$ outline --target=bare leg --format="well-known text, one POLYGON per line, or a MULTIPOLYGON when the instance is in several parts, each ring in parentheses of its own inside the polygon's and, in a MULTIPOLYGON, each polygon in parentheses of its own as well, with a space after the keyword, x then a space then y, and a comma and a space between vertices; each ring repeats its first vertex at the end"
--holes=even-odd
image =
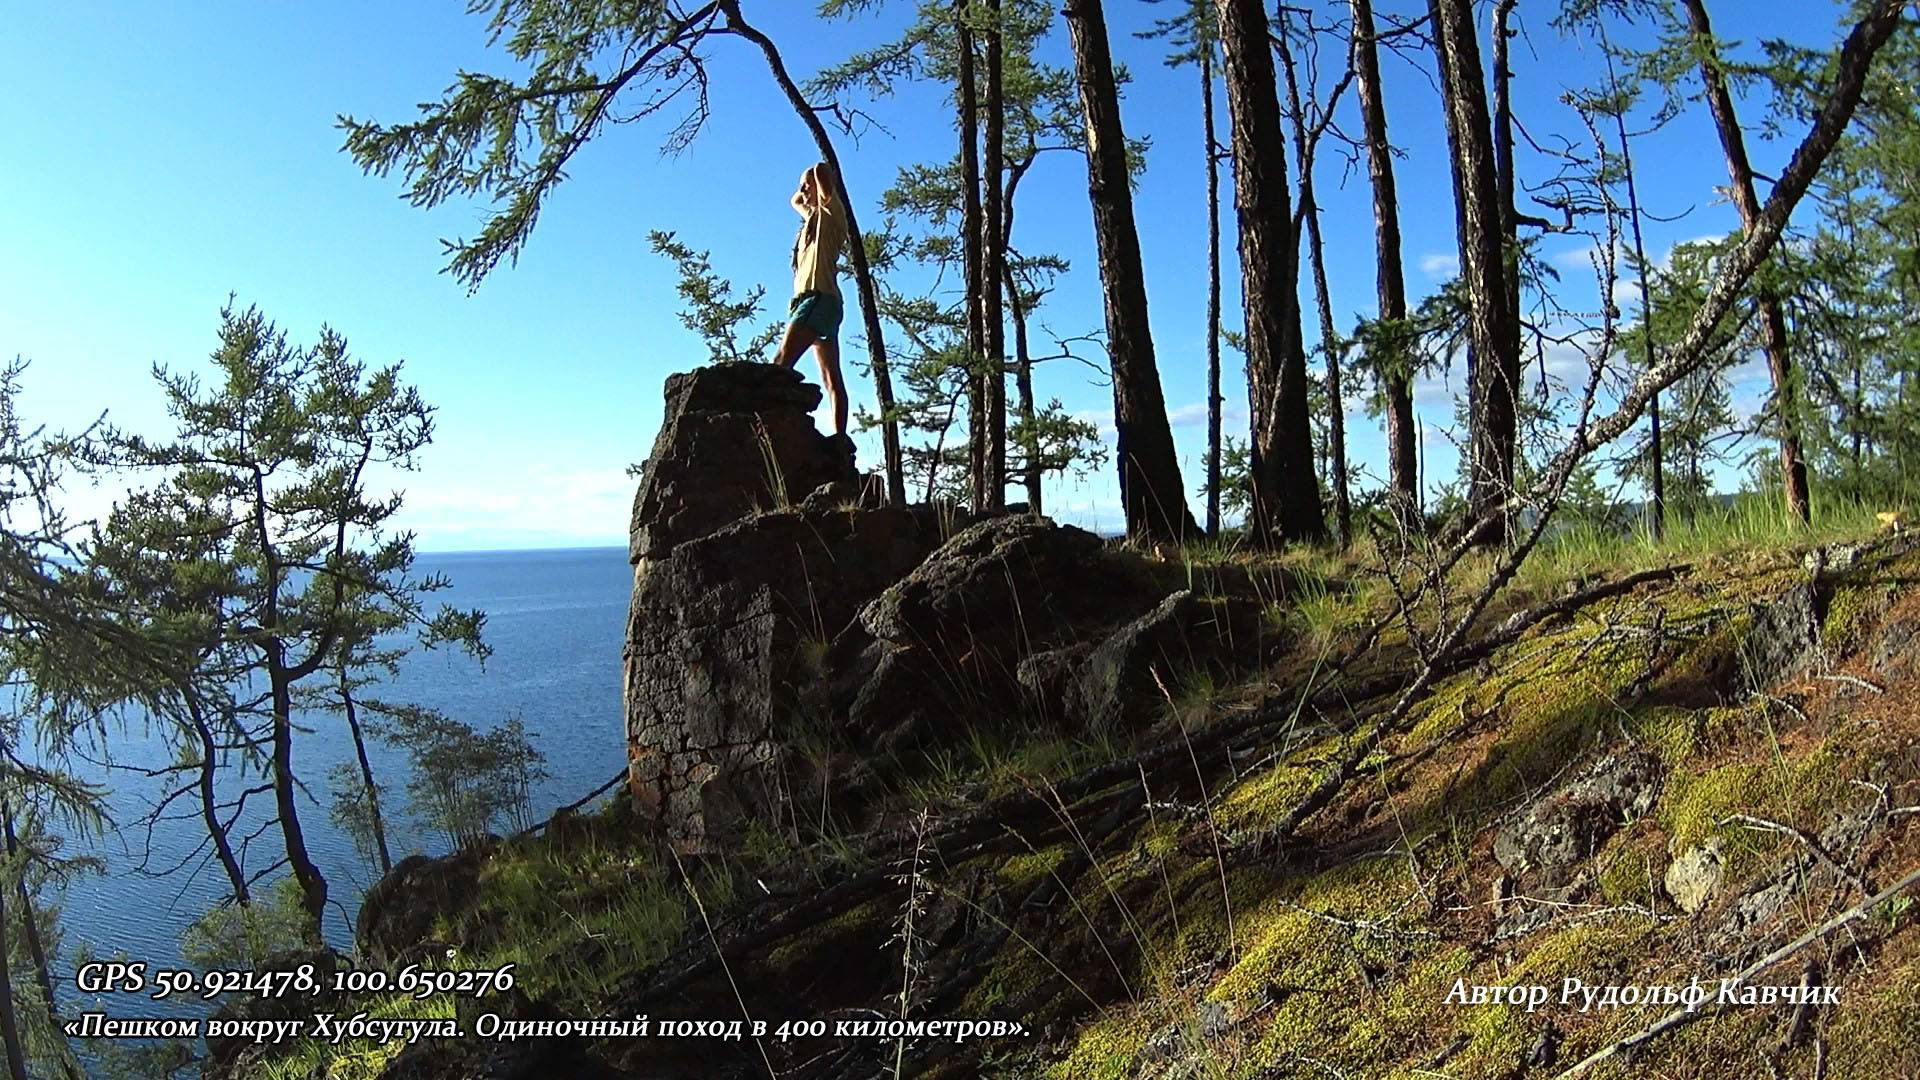
POLYGON ((787 325, 784 335, 777 348, 772 363, 784 367, 792 367, 801 355, 819 339, 817 333, 811 328, 796 322, 787 325))
POLYGON ((815 353, 820 367, 822 383, 831 407, 834 435, 845 435, 848 421, 848 401, 843 382, 839 363, 840 353, 837 339, 818 339, 815 343, 815 353))

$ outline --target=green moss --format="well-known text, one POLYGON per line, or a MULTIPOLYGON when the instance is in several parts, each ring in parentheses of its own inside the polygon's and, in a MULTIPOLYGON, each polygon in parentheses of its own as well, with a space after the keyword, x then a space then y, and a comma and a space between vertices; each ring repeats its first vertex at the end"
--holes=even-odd
POLYGON ((1464 1010, 1463 1028, 1470 1041, 1450 1063, 1449 1076, 1470 1077, 1503 1077, 1511 1075, 1516 1063, 1525 1059, 1537 1034, 1524 1008, 1500 1004, 1472 1006, 1464 1010))
POLYGON ((1843 583, 1834 589, 1822 628, 1824 646, 1835 655, 1849 653, 1860 645, 1868 628, 1887 611, 1891 597, 1889 586, 1878 583, 1843 583))
POLYGON ((1754 763, 1732 763, 1697 774, 1682 772, 1670 776, 1657 813, 1676 851, 1695 846, 1721 831, 1719 821, 1729 814, 1756 810, 1756 795, 1764 792, 1770 772, 1765 765, 1754 763))
POLYGON ((818 960, 824 950, 837 940, 855 938, 870 938, 876 935, 883 940, 891 933, 892 920, 898 912, 885 900, 874 900, 853 908, 788 940, 768 954, 768 965, 776 971, 787 971, 799 964, 818 960))
POLYGON ((1835 1010, 1825 1033, 1830 1047, 1829 1076, 1920 1076, 1920 959, 1909 957, 1904 963, 1881 970, 1879 986, 1857 994, 1843 994, 1844 1006, 1835 1010))
POLYGON ((1252 830, 1270 826, 1278 822, 1320 781, 1321 771, 1314 763, 1335 752, 1337 741, 1327 740, 1294 752, 1288 759, 1245 777, 1223 795, 1215 812, 1216 822, 1229 831, 1252 830))
POLYGON ((1657 813, 1676 852, 1701 843, 1717 835, 1727 842, 1723 854, 1727 876, 1735 881, 1757 865, 1760 856, 1777 849, 1782 841, 1778 833, 1741 827, 1738 823, 1720 824, 1728 815, 1743 814, 1789 824, 1814 818, 1844 792, 1847 756, 1833 740, 1790 756, 1774 743, 1772 760, 1736 762, 1695 773, 1680 769, 1670 775, 1657 813))
POLYGON ((1063 843, 1037 851, 1011 857, 1000 863, 994 870, 995 877, 1010 887, 1031 886, 1058 868, 1066 856, 1067 848, 1063 843))
POLYGON ((1154 1030, 1153 1018, 1143 1012, 1115 1013, 1096 1020, 1082 1027, 1065 1059, 1054 1064, 1044 1073, 1048 1080, 1131 1080, 1135 1075, 1133 1064, 1145 1042, 1154 1030))

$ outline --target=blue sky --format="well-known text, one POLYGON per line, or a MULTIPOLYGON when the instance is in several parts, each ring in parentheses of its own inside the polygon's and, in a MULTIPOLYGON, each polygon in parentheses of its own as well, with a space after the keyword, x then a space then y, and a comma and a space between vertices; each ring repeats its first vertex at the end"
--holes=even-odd
MULTIPOLYGON (((613 127, 579 155, 517 265, 500 267, 473 296, 445 274, 439 238, 477 233, 485 214, 474 204, 419 210, 399 197, 399 180, 364 176, 340 149, 339 114, 396 121, 438 96, 457 70, 506 71, 505 53, 487 48, 485 20, 454 3, 348 1, 322 5, 227 3, 14 6, 0 53, 0 355, 29 359, 24 409, 30 419, 70 430, 105 412, 123 428, 168 432, 151 367, 195 368, 214 347, 219 310, 231 292, 309 343, 324 322, 343 332, 364 361, 397 361, 438 411, 437 438, 416 475, 388 479, 408 492, 402 520, 432 550, 622 544, 632 483, 623 470, 646 455, 658 423, 664 376, 695 365, 705 352, 677 320, 672 268, 646 249, 649 229, 673 229, 742 287, 761 283, 783 305, 793 216, 785 200, 815 150, 749 44, 726 38, 713 44, 713 120, 691 151, 663 159, 657 126, 613 127)), ((1166 10, 1135 0, 1109 0, 1113 49, 1135 75, 1122 109, 1128 132, 1154 141, 1136 197, 1159 364, 1189 486, 1197 486, 1204 443, 1204 202, 1196 73, 1162 66, 1162 44, 1132 38, 1166 10)), ((1439 104, 1427 74, 1387 55, 1387 104, 1398 163, 1409 299, 1416 302, 1453 271, 1453 216, 1439 104)), ((1101 306, 1083 161, 1051 154, 1022 186, 1016 245, 1065 255, 1075 264, 1039 321, 1064 337, 1100 328, 1101 306)), ((1735 213, 1712 189, 1726 177, 1704 108, 1635 143, 1644 204, 1675 223, 1648 223, 1650 250, 1736 227, 1735 213)), ((951 122, 935 88, 909 86, 868 108, 887 128, 841 146, 850 189, 866 216, 900 164, 952 154, 951 122)), ((1514 43, 1517 112, 1536 140, 1578 129, 1559 96, 1603 77, 1594 50, 1546 25, 1555 3, 1522 3, 1523 36, 1514 43)), ((1319 175, 1334 310, 1343 330, 1373 308, 1373 241, 1366 171, 1329 154, 1319 175)), ((876 19, 825 25, 802 0, 747 0, 745 11, 777 41, 800 77, 890 35, 910 5, 876 19)), ((1816 2, 1720 3, 1721 37, 1834 41, 1837 8, 1816 2)), ((1109 530, 1120 525, 1114 481, 1108 473, 1050 488, 1049 509, 1062 519, 1109 530)), ((1111 398, 1075 364, 1042 368, 1037 392, 1104 424, 1111 398)), ((1435 377, 1418 387, 1433 478, 1451 474, 1452 389, 1435 377)), ((1568 306, 1594 306, 1581 238, 1554 236, 1542 248, 1565 268, 1568 306)), ((1350 454, 1376 477, 1384 472, 1380 424, 1350 408, 1350 454)), ((98 513, 116 494, 78 481, 68 493, 75 515, 98 513)), ((1228 431, 1244 432, 1243 385, 1228 356, 1228 431)), ((1225 312, 1239 322, 1229 190, 1225 312)), ((1741 369, 1735 401, 1750 409, 1764 388, 1753 368, 1741 369)), ((1772 173, 1789 148, 1755 142, 1756 167, 1772 173)), ((1381 13, 1424 12, 1424 2, 1379 2, 1381 13)), ((863 462, 878 463, 878 436, 860 435, 863 462)), ((1522 180, 1545 176, 1540 158, 1522 155, 1522 180)), ((1057 27, 1049 58, 1066 64, 1064 27, 1057 27)), ((1748 101, 1743 118, 1756 126, 1763 103, 1748 101)), ((871 388, 856 381, 856 402, 871 404, 871 388)), ((1356 130, 1349 94, 1342 120, 1356 130)))

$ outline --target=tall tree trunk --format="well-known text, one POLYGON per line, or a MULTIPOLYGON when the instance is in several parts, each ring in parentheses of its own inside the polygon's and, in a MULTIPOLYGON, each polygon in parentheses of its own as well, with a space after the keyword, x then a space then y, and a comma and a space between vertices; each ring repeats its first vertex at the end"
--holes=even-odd
POLYGON ((1487 522, 1473 537, 1479 543, 1504 543, 1512 528, 1510 500, 1517 435, 1517 399, 1520 377, 1517 333, 1511 319, 1501 203, 1490 122, 1470 0, 1429 0, 1432 28, 1440 63, 1447 132, 1454 167, 1462 275, 1468 292, 1473 363, 1472 390, 1476 418, 1469 451, 1469 520, 1487 522))
POLYGON ((1220 505, 1222 434, 1221 356, 1221 250, 1219 194, 1219 146, 1216 129, 1214 101, 1214 42, 1202 42, 1200 62, 1207 185, 1208 233, 1208 286, 1206 340, 1208 367, 1208 446, 1206 488, 1206 532, 1209 539, 1220 536, 1220 505))
POLYGON ((975 71, 974 40, 970 24, 970 0, 953 0, 958 71, 956 93, 962 192, 962 215, 961 228, 968 355, 969 468, 970 502, 976 511, 989 507, 987 468, 989 434, 986 374, 987 346, 984 313, 984 231, 979 154, 979 107, 975 71))
POLYGON ((1139 242, 1133 214, 1126 146, 1101 0, 1066 0, 1062 11, 1068 25, 1085 120, 1089 184, 1104 295, 1111 364, 1120 490, 1130 536, 1179 541, 1198 534, 1187 505, 1154 355, 1139 242))
POLYGON ((57 1028, 58 1014, 50 965, 31 894, 27 884, 26 865, 20 854, 12 808, 10 802, 0 801, 0 822, 4 827, 5 852, 8 858, 16 864, 15 894, 19 905, 24 940, 42 998, 49 1026, 57 1028))
MULTIPOLYGON (((4 1048, 10 1080, 29 1080, 11 978, 10 964, 0 962, 0 1041, 4 1041, 4 1048)), ((4 890, 0 890, 0 929, 7 926, 4 890)))
POLYGON ((268 645, 268 669, 272 706, 271 766, 276 810, 286 849, 289 866, 301 891, 303 908, 308 916, 307 931, 313 944, 324 943, 324 918, 329 884, 310 856, 298 812, 295 778, 292 762, 291 686, 286 673, 281 644, 276 639, 268 645))
POLYGON ((348 723, 369 808, 370 820, 380 872, 383 877, 392 871, 392 863, 377 786, 366 745, 366 741, 344 665, 338 671, 345 717, 348 723))
POLYGON ((1010 266, 1003 266, 1004 283, 1014 332, 1015 350, 1015 376, 1018 399, 1017 404, 1024 434, 1022 451, 1025 457, 1023 479, 1029 514, 1043 514, 1041 448, 1038 433, 1034 427, 1036 412, 1032 379, 1032 361, 1029 347, 1027 317, 1016 280, 1010 266))
POLYGON ((1007 477, 1005 330, 1001 287, 1006 256, 1002 223, 1004 203, 1004 139, 1003 44, 1000 30, 1001 0, 988 0, 987 7, 993 25, 987 30, 985 125, 982 175, 983 195, 981 291, 985 354, 986 453, 984 459, 987 508, 1004 509, 1007 477))
MULTIPOLYGON (((325 877, 310 857, 299 816, 292 760, 292 690, 296 676, 287 663, 286 642, 281 636, 280 605, 283 568, 268 521, 268 501, 264 474, 256 467, 253 472, 250 506, 255 542, 261 555, 265 600, 260 617, 261 629, 258 644, 264 655, 271 709, 270 764, 277 817, 286 850, 288 864, 301 891, 303 907, 309 918, 305 929, 313 945, 324 945, 324 918, 328 887, 325 877)), ((317 664, 319 652, 308 659, 317 664)))
MULTIPOLYGON (((1396 191, 1370 0, 1350 0, 1355 38, 1356 89, 1359 97, 1373 198, 1378 314, 1381 321, 1396 327, 1407 318, 1396 191)), ((1390 507, 1403 530, 1415 532, 1418 509, 1418 473, 1411 387, 1411 358, 1403 336, 1396 331, 1385 336, 1394 345, 1390 354, 1369 358, 1381 385, 1386 406, 1390 507)))
POLYGON ((869 370, 874 381, 877 404, 882 417, 883 452, 889 502, 903 506, 907 501, 903 460, 876 285, 839 158, 822 121, 791 78, 774 43, 744 19, 737 0, 721 0, 729 30, 759 47, 777 84, 812 135, 822 159, 832 168, 847 226, 847 245, 861 305, 869 358, 869 370))
POLYGON ((1284 67, 1296 160, 1300 173, 1300 214, 1304 222, 1326 368, 1330 474, 1329 480, 1334 502, 1335 535, 1338 545, 1344 548, 1351 543, 1351 514, 1344 428, 1344 396, 1342 392, 1339 349, 1326 274, 1313 177, 1315 150, 1308 133, 1308 123, 1299 92, 1296 68, 1287 37, 1282 8, 1282 31, 1274 39, 1284 67))
POLYGON ((1519 0, 1495 0, 1492 25, 1493 107, 1493 136, 1507 307, 1504 325, 1507 340, 1504 347, 1513 358, 1516 394, 1519 386, 1518 370, 1521 344, 1519 217, 1515 201, 1517 182, 1514 158, 1513 114, 1511 100, 1512 71, 1509 63, 1510 17, 1519 0))
MULTIPOLYGON (((1638 271, 1638 288, 1642 304, 1644 363, 1649 370, 1654 365, 1653 312, 1648 278, 1650 267, 1645 254, 1641 215, 1623 103, 1616 91, 1616 131, 1620 142, 1631 232, 1638 271)), ((1650 485, 1650 523, 1654 541, 1663 540, 1665 521, 1664 465, 1659 394, 1655 392, 1649 404, 1651 470, 1650 485)), ((1610 52, 1607 60, 1610 84, 1618 91, 1610 52)))
POLYGON ((1000 245, 1002 278, 1015 336, 1015 373, 1019 413, 1025 434, 1022 448, 1025 458, 1023 477, 1029 514, 1043 514, 1041 443, 1039 433, 1034 427, 1036 412, 1032 378, 1033 364, 1029 346, 1027 312, 1018 281, 1008 254, 1013 250, 1011 242, 1015 215, 1015 198, 1020 181, 1032 164, 1038 149, 1030 138, 1022 156, 1008 171, 1004 190, 1000 245))
POLYGON ((1294 234, 1279 105, 1263 0, 1217 0, 1228 96, 1245 313, 1250 414, 1251 534, 1256 544, 1324 539, 1326 528, 1314 466, 1297 286, 1297 238, 1294 234))
POLYGON ((228 878, 235 902, 242 906, 250 905, 250 894, 245 874, 233 850, 227 827, 219 820, 216 784, 218 747, 205 713, 204 706, 197 692, 189 687, 183 695, 193 729, 200 746, 201 760, 197 785, 202 818, 217 857, 228 878))
MULTIPOLYGON (((1751 235, 1757 227, 1761 211, 1743 135, 1725 78, 1704 0, 1683 0, 1697 53, 1705 93, 1726 161, 1732 197, 1740 215, 1744 235, 1751 235)), ((1780 455, 1786 499, 1790 512, 1803 523, 1810 522, 1809 481, 1799 436, 1794 381, 1783 304, 1772 290, 1760 283, 1756 288, 1756 303, 1761 319, 1763 347, 1767 355, 1778 415, 1780 455)))

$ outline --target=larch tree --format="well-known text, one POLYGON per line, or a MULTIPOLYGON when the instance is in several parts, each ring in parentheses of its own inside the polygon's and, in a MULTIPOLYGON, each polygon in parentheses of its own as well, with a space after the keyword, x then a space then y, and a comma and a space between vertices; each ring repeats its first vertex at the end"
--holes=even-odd
POLYGON ((1089 184, 1104 296, 1113 392, 1119 484, 1129 536, 1182 542, 1199 534, 1186 501, 1150 333, 1143 268, 1132 203, 1128 157, 1104 13, 1100 0, 1066 0, 1062 10, 1069 30, 1084 115, 1089 184))
POLYGON ((1379 387, 1387 422, 1386 430, 1390 509, 1403 529, 1412 532, 1419 506, 1417 449, 1412 397, 1413 353, 1411 336, 1406 330, 1407 311, 1397 192, 1378 56, 1378 38, 1370 0, 1350 0, 1353 42, 1353 67, 1372 194, 1376 255, 1377 318, 1373 333, 1362 338, 1368 365, 1379 387))
POLYGON ((1005 167, 1006 99, 1004 85, 1004 32, 1001 0, 987 0, 985 33, 985 65, 981 240, 981 320, 985 333, 981 361, 986 421, 983 472, 984 504, 988 509, 1002 509, 1006 506, 1007 456, 1006 350, 1003 293, 1006 285, 1007 255, 1005 167))
POLYGON ((1461 270, 1470 311, 1471 392, 1474 416, 1468 451, 1469 486, 1468 513, 1477 542, 1504 544, 1512 529, 1510 510, 1517 450, 1520 362, 1517 318, 1508 281, 1512 262, 1505 239, 1506 210, 1502 198, 1493 127, 1487 105, 1485 82, 1470 0, 1428 0, 1454 179, 1461 270))
MULTIPOLYGON (((1729 189, 1744 231, 1751 234, 1758 228, 1762 205, 1756 193, 1754 173, 1726 75, 1726 69, 1704 0, 1683 0, 1690 40, 1712 120, 1723 152, 1730 181, 1729 189)), ((1779 297, 1763 280, 1755 298, 1773 390, 1780 464, 1788 512, 1804 523, 1812 519, 1808 475, 1798 427, 1796 382, 1784 308, 1779 297)))
POLYGON ((1219 171, 1222 150, 1216 130, 1215 89, 1219 34, 1213 0, 1174 0, 1186 8, 1175 15, 1158 21, 1152 30, 1140 32, 1143 37, 1169 39, 1174 48, 1165 61, 1171 68, 1193 63, 1199 74, 1203 153, 1206 177, 1207 235, 1207 297, 1205 341, 1207 360, 1207 441, 1205 490, 1206 506, 1205 534, 1217 539, 1221 525, 1222 407, 1224 399, 1221 390, 1221 257, 1219 171))
MULTIPOLYGON (((1288 18, 1283 7, 1280 32, 1272 39, 1283 66, 1287 95, 1286 114, 1292 131, 1299 182, 1296 218, 1304 224, 1304 234, 1296 237, 1306 243, 1321 333, 1320 351, 1324 360, 1327 434, 1328 482, 1334 505, 1334 536, 1342 548, 1352 543, 1352 517, 1345 431, 1345 394, 1342 387, 1342 357, 1345 347, 1336 328, 1326 270, 1319 207, 1315 193, 1314 176, 1319 142, 1329 129, 1339 99, 1355 76, 1351 55, 1323 105, 1311 96, 1303 102, 1300 90, 1300 64, 1296 62, 1288 18)), ((1313 47, 1315 30, 1309 14, 1303 40, 1313 47)), ((1308 79, 1315 74, 1309 64, 1308 79)))
MULTIPOLYGON (((232 686, 247 687, 264 722, 263 748, 285 864, 298 884, 309 937, 320 941, 329 892, 327 880, 311 856, 300 812, 294 756, 296 710, 314 678, 359 655, 340 650, 383 630, 414 629, 425 646, 454 643, 483 658, 482 612, 426 608, 427 595, 449 584, 442 575, 415 576, 412 534, 390 532, 387 524, 403 503, 399 495, 375 495, 370 489, 370 468, 411 469, 432 435, 432 410, 399 377, 399 365, 370 370, 349 356, 344 338, 324 328, 314 347, 297 347, 256 309, 238 311, 225 309, 212 380, 156 369, 177 433, 164 441, 116 432, 114 458, 124 468, 162 471, 161 483, 118 504, 113 531, 155 542, 168 537, 195 550, 191 611, 151 610, 147 618, 192 619, 217 638, 232 686)), ((138 612, 130 581, 108 581, 110 591, 138 612)))
POLYGON ((1324 540, 1327 530, 1314 463, 1308 385, 1298 297, 1298 239, 1294 227, 1278 92, 1266 13, 1261 0, 1217 0, 1218 21, 1228 95, 1243 296, 1250 423, 1250 530, 1256 544, 1324 540))

